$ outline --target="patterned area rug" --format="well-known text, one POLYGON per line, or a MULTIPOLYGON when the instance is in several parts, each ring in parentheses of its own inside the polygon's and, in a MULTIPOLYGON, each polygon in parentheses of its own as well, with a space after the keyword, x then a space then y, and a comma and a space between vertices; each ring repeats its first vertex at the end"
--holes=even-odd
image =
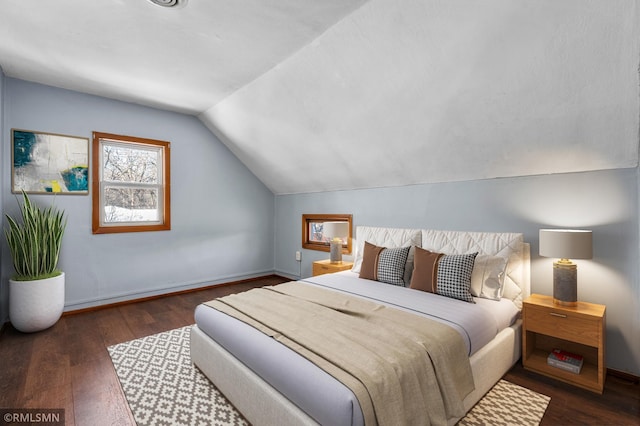
MULTIPOLYGON (((110 346, 108 350, 132 413, 138 425, 203 425, 232 426, 249 425, 246 421, 200 371, 191 364, 189 349, 189 326, 110 346)), ((506 381, 502 380, 459 422, 459 425, 538 425, 548 405, 550 398, 506 381)))
POLYGON ((206 376, 191 363, 189 347, 190 326, 188 326, 107 347, 128 403, 138 425, 199 425, 232 426, 249 425, 244 419, 217 389, 211 383, 206 376))
POLYGON ((546 410, 551 398, 507 381, 500 380, 472 409, 458 424, 466 426, 479 425, 506 426, 517 425, 538 426, 546 410))

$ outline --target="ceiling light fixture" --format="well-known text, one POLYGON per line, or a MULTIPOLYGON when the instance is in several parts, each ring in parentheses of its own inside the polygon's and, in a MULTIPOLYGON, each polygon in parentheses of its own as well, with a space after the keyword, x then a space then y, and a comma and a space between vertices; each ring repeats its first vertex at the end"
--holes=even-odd
POLYGON ((152 3, 159 6, 169 8, 180 8, 185 6, 188 0, 148 0, 152 3))

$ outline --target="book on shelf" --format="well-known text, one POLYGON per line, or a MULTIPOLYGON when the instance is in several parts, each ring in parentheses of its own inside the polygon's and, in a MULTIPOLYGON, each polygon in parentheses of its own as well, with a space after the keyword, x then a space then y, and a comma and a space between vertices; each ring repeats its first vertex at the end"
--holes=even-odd
POLYGON ((547 358, 547 364, 555 367, 560 368, 573 373, 579 374, 581 370, 583 363, 583 357, 580 355, 561 350, 562 349, 554 349, 547 358))

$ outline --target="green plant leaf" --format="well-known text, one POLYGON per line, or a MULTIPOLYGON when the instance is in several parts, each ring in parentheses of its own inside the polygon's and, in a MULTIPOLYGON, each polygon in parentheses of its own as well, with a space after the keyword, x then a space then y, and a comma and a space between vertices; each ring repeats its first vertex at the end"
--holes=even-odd
POLYGON ((62 239, 66 226, 66 219, 64 213, 53 206, 42 209, 31 202, 26 192, 22 191, 23 202, 20 207, 22 223, 18 223, 14 218, 6 215, 10 227, 3 230, 11 253, 13 265, 16 272, 15 280, 30 280, 44 278, 59 275, 60 271, 57 268, 62 239))

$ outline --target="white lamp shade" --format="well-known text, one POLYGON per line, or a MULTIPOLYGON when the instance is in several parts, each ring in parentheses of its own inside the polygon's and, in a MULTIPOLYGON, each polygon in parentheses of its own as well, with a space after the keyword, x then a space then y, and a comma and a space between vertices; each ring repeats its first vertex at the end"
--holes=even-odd
POLYGON ((342 239, 348 237, 349 233, 349 222, 323 222, 323 230, 322 232, 324 237, 331 239, 337 238, 342 239))
POLYGON ((592 259, 592 230, 554 229, 541 229, 539 232, 539 255, 544 257, 568 259, 592 259))

